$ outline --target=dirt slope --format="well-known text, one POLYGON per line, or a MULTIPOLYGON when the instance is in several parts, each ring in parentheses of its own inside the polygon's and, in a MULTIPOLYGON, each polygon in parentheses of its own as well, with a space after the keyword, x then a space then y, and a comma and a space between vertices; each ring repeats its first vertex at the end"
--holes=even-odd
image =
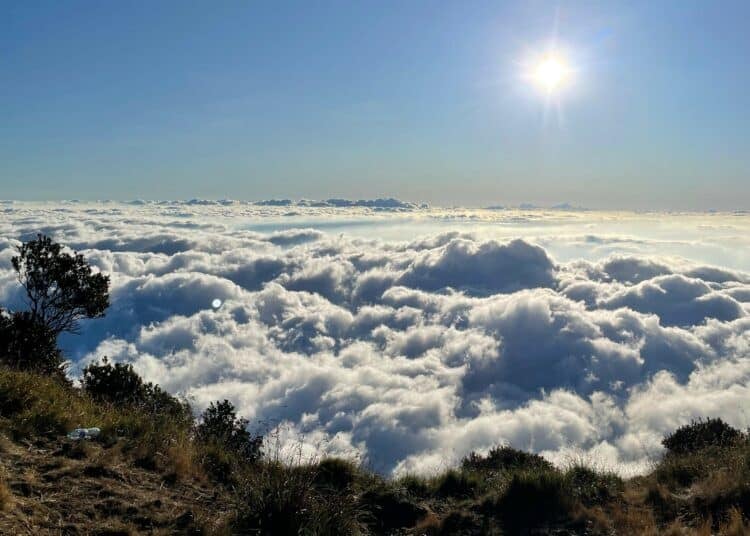
POLYGON ((142 469, 118 459, 116 451, 88 442, 79 444, 63 439, 41 445, 11 443, 7 438, 0 438, 0 468, 4 482, 4 508, 0 515, 0 534, 58 535, 97 534, 194 534, 210 528, 212 521, 220 519, 225 498, 218 495, 220 491, 199 482, 180 482, 156 472, 142 469), (205 513, 211 510, 210 518, 205 513))

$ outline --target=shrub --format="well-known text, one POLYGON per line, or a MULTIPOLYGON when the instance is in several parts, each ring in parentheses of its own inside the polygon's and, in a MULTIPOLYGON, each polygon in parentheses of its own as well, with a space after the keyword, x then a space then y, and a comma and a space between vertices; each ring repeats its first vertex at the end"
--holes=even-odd
POLYGON ((508 446, 499 446, 490 450, 486 455, 482 455, 475 452, 470 453, 467 457, 462 460, 462 467, 469 470, 486 471, 514 470, 519 469, 527 470, 538 469, 552 469, 552 464, 537 454, 521 451, 508 446))
POLYGON ((426 497, 431 492, 430 485, 425 478, 412 474, 408 474, 403 476, 396 481, 396 485, 405 490, 412 496, 420 498, 426 497))
POLYGON ((353 462, 339 458, 325 458, 317 465, 315 473, 314 482, 317 487, 324 490, 343 491, 352 486, 357 478, 358 470, 353 462))
POLYGON ((22 370, 28 370, 50 375, 55 375, 62 379, 65 378, 65 361, 56 343, 56 336, 46 325, 34 319, 30 312, 18 312, 10 313, 0 310, 0 362, 10 367, 22 370))
POLYGON ((375 483, 360 496, 360 504, 366 515, 366 520, 374 534, 398 534, 400 529, 413 526, 426 516, 427 510, 422 506, 418 504, 402 490, 394 487, 385 482, 375 483))
POLYGON ((188 404, 169 394, 158 386, 151 383, 145 383, 142 379, 134 370, 131 364, 116 363, 111 364, 105 356, 102 363, 93 363, 84 368, 81 380, 81 385, 84 391, 96 400, 119 405, 130 405, 151 415, 163 415, 182 421, 187 422, 192 420, 191 410, 188 404))
POLYGON ((666 455, 658 464, 655 471, 655 475, 658 482, 666 484, 672 487, 686 487, 707 474, 713 469, 705 462, 709 461, 705 457, 698 454, 688 453, 690 454, 672 455, 666 455))
POLYGON ((520 471, 513 474, 503 494, 495 501, 494 508, 506 533, 516 534, 533 529, 564 524, 570 517, 570 513, 575 505, 565 478, 561 471, 554 470, 542 470, 520 471))
POLYGON ((134 370, 131 364, 117 363, 111 364, 105 355, 101 364, 93 363, 84 368, 81 383, 83 390, 96 400, 117 404, 129 404, 139 402, 143 395, 143 380, 134 370))
MULTIPOLYGON (((175 463, 168 453, 180 449, 184 455, 180 463, 193 456, 194 450, 189 440, 193 424, 192 411, 189 404, 174 397, 156 385, 144 382, 129 364, 109 363, 105 357, 102 364, 93 363, 85 368, 81 380, 82 390, 93 400, 111 408, 114 419, 104 424, 99 441, 104 444, 114 444, 121 437, 128 438, 122 448, 134 458, 136 465, 145 469, 174 469, 175 463)), ((188 470, 181 468, 180 473, 194 472, 192 468, 188 470)))
POLYGON ((662 441, 663 446, 672 454, 684 454, 694 452, 709 447, 727 447, 744 437, 743 433, 727 424, 719 418, 715 419, 697 419, 679 428, 674 432, 666 436, 662 441))
POLYGON ((237 417, 234 406, 227 400, 220 402, 214 402, 203 412, 200 424, 196 427, 195 434, 198 441, 202 443, 219 445, 246 461, 252 462, 258 460, 261 454, 262 436, 254 436, 247 430, 248 420, 237 417))
POLYGON ((574 497, 586 506, 600 505, 609 501, 622 492, 624 488, 624 484, 622 480, 618 475, 608 472, 599 472, 583 465, 578 464, 572 466, 566 471, 565 476, 572 495, 574 497))
POLYGON ((451 469, 436 478, 434 485, 436 495, 444 497, 453 497, 457 498, 474 496, 477 492, 480 486, 480 481, 477 475, 464 471, 451 469))

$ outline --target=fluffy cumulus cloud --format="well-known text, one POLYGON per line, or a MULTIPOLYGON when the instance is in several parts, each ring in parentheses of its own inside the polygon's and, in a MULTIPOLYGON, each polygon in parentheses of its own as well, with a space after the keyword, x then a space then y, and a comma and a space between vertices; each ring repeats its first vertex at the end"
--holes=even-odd
POLYGON ((112 275, 112 304, 105 318, 84 323, 81 334, 60 339, 76 375, 84 364, 104 356, 131 363, 149 380, 192 398, 198 411, 214 399, 229 398, 257 428, 276 427, 283 448, 361 457, 381 472, 428 472, 446 466, 468 453, 502 443, 539 452, 558 463, 582 453, 623 472, 640 472, 659 449, 662 435, 697 416, 721 416, 736 426, 750 425, 742 408, 750 398, 750 260, 747 256, 748 215, 630 215, 571 212, 448 210, 391 202, 272 202, 255 204, 193 201, 183 202, 5 204, 0 222, 0 306, 23 307, 23 296, 9 264, 16 244, 41 232, 85 254, 95 268, 112 275))

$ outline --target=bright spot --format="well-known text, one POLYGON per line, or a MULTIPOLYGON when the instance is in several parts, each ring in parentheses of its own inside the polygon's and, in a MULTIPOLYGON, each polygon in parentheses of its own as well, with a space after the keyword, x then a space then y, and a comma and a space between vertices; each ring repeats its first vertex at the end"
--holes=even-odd
POLYGON ((214 309, 217 309, 221 307, 222 303, 222 301, 221 300, 217 298, 212 301, 212 304, 211 304, 214 309))
POLYGON ((571 73, 571 69, 563 57, 555 55, 547 55, 539 61, 533 69, 531 77, 534 83, 541 89, 550 94, 559 91, 568 81, 571 73))

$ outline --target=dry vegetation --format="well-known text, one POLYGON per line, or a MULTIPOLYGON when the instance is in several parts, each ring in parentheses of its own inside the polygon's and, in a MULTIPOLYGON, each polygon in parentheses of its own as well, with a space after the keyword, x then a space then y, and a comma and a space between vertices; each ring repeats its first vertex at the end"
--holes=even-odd
POLYGON ((466 458, 461 465, 431 478, 412 476, 387 480, 348 461, 336 459, 286 465, 267 457, 250 456, 232 441, 211 439, 189 419, 175 418, 174 407, 149 413, 136 405, 109 403, 52 376, 0 367, 0 533, 7 534, 462 534, 609 534, 737 535, 750 533, 750 445, 746 435, 717 421, 703 421, 684 428, 666 439, 670 449, 651 474, 625 481, 614 475, 577 464, 564 469, 555 468, 539 456, 504 447, 466 458), (95 422, 103 432, 95 441, 70 441, 64 435, 70 428, 95 422))

